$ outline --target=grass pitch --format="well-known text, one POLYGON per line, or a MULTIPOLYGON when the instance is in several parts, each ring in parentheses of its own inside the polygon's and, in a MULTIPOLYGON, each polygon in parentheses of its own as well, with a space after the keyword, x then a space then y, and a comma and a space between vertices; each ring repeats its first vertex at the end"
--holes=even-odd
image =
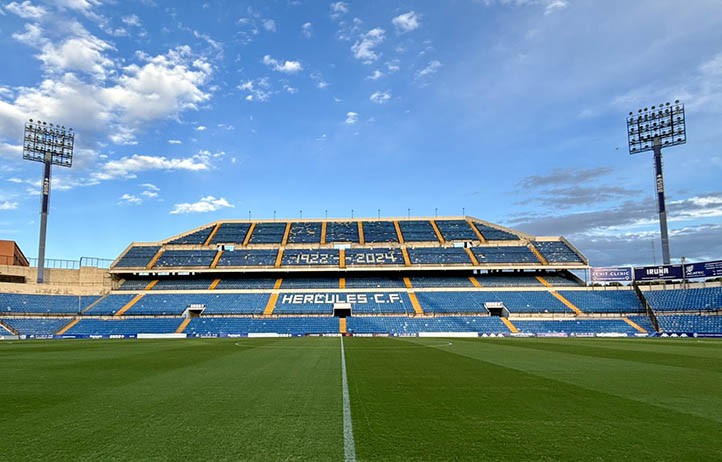
MULTIPOLYGON (((356 458, 364 460, 722 460, 722 341, 687 339, 389 339, 348 338, 344 340, 356 458)), ((344 460, 341 360, 341 341, 337 338, 299 338, 295 339, 209 339, 150 341, 52 341, 0 342, 0 460, 344 460)))

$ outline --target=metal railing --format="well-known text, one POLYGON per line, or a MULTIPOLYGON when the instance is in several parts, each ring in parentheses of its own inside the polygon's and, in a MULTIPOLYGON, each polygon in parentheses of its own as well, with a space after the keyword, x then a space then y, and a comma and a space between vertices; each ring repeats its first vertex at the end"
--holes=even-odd
MULTIPOLYGON (((94 257, 81 257, 80 260, 52 259, 45 259, 45 268, 56 269, 64 269, 77 270, 83 267, 91 267, 105 269, 109 268, 113 261, 114 260, 94 257)), ((38 262, 38 258, 28 258, 31 267, 37 267, 38 262)))

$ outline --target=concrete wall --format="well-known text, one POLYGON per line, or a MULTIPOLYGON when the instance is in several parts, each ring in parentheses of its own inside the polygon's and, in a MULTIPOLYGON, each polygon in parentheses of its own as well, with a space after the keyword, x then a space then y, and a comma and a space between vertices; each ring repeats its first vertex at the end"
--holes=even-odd
POLYGON ((93 295, 105 294, 112 289, 112 279, 107 269, 103 269, 92 267, 82 267, 78 270, 66 269, 52 269, 46 268, 44 272, 45 284, 36 284, 37 274, 37 268, 4 265, 0 265, 0 274, 4 275, 23 276, 27 279, 25 284, 9 283, 0 283, 0 292, 9 293, 48 294, 93 295))

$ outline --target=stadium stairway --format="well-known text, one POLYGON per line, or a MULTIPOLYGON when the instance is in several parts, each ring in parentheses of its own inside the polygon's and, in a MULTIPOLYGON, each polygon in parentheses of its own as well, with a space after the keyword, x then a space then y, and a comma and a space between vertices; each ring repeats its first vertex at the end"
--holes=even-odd
POLYGON ((80 322, 81 318, 82 317, 75 317, 73 320, 63 327, 58 331, 57 331, 56 335, 62 335, 64 334, 70 329, 78 323, 80 322))
MULTIPOLYGON (((1 326, 14 335, 19 335, 18 331, 7 324, 1 320, 0 321, 0 326, 1 326)), ((1 334, 1 329, 0 332, 1 334)))
POLYGON ((621 318, 628 324, 639 332, 642 333, 647 334, 648 332, 643 328, 636 323, 629 319, 626 316, 621 318))
POLYGON ((519 332, 515 325, 507 318, 503 317, 501 317, 502 322, 505 324, 512 334, 513 333, 517 333, 519 332))
POLYGON ((182 333, 191 321, 191 318, 189 317, 184 319, 176 330, 177 331, 174 333, 178 333, 178 334, 182 333))
MULTIPOLYGON (((140 300, 140 299, 144 297, 145 294, 141 293, 139 294, 138 294, 119 310, 113 315, 117 317, 121 316, 140 300)), ((153 281, 156 282, 158 281, 153 281)))
POLYGON ((339 333, 342 334, 346 334, 347 332, 347 325, 346 318, 339 318, 339 333))
POLYGON ((264 317, 265 316, 270 316, 272 315, 278 299, 279 295, 277 292, 275 292, 271 294, 271 295, 263 312, 264 317))
MULTIPOLYGON (((578 315, 582 315, 583 313, 579 308, 563 296, 554 290, 550 290, 549 293, 578 315)), ((536 279, 546 287, 551 289, 553 286, 541 276, 536 276, 536 279)))

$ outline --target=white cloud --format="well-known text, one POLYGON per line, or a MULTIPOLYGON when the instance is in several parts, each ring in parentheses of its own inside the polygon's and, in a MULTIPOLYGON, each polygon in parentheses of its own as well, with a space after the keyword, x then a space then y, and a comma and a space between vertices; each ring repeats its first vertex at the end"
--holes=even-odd
POLYGON ((311 38, 313 34, 312 22, 307 22, 302 25, 301 29, 301 33, 303 37, 307 38, 311 38))
POLYGON ((200 125, 195 128, 196 131, 204 131, 208 128, 206 126, 200 125))
POLYGON ((293 74, 303 70, 302 64, 298 61, 285 61, 282 63, 273 58, 269 55, 265 55, 262 62, 272 70, 289 74, 293 74))
POLYGON ((173 139, 169 139, 168 142, 170 144, 178 145, 182 144, 182 142, 181 140, 173 139))
POLYGON ((423 78, 434 74, 443 66, 441 62, 437 60, 431 60, 427 65, 427 66, 420 70, 417 74, 417 78, 423 78))
POLYGON ((141 195, 149 199, 154 199, 158 197, 159 195, 159 193, 158 192, 146 190, 141 192, 141 195))
POLYGON ((201 198, 200 200, 194 203, 185 203, 175 204, 173 210, 169 213, 174 214, 201 213, 209 212, 213 212, 223 208, 233 208, 235 207, 224 198, 217 198, 210 195, 201 198))
POLYGON ((369 75, 366 78, 370 80, 377 80, 384 76, 383 72, 379 71, 381 70, 376 69, 369 75))
POLYGON ((568 7, 569 4, 567 0, 553 0, 546 3, 544 15, 548 15, 554 13, 554 12, 562 10, 568 7))
POLYGON ((191 157, 183 158, 167 158, 163 156, 134 155, 129 157, 124 157, 118 160, 111 160, 100 166, 100 170, 90 175, 94 180, 108 180, 120 178, 135 178, 138 173, 155 170, 156 171, 170 171, 181 170, 194 172, 207 170, 211 168, 211 161, 214 156, 206 151, 201 151, 200 153, 191 157))
POLYGON ((142 25, 138 16, 134 14, 131 15, 121 18, 121 21, 125 24, 129 26, 139 27, 142 25))
POLYGON ((352 125, 357 123, 358 121, 358 113, 354 112, 347 112, 346 118, 345 120, 345 124, 352 125))
POLYGON ((131 194, 125 193, 120 198, 118 203, 121 205, 139 205, 143 202, 141 198, 135 195, 131 194))
POLYGON ((272 19, 265 19, 261 22, 265 30, 271 32, 276 32, 277 30, 277 26, 274 20, 272 19))
POLYGON ((40 6, 34 6, 31 2, 26 0, 21 3, 16 2, 12 2, 5 6, 5 10, 14 14, 22 18, 29 19, 38 19, 42 17, 47 13, 46 9, 40 6))
POLYGON ((144 188, 151 191, 160 191, 160 188, 153 184, 149 183, 145 183, 141 185, 144 188))
POLYGON ((349 9, 347 3, 340 1, 329 4, 330 5, 330 9, 332 13, 332 17, 336 18, 337 17, 342 15, 348 13, 349 9))
POLYGON ((238 89, 247 93, 245 99, 248 101, 253 101, 264 102, 268 100, 272 94, 270 90, 270 85, 267 78, 262 78, 255 81, 251 80, 243 82, 238 86, 238 89))
POLYGON ((1 202, 0 203, 0 210, 5 210, 3 211, 12 210, 16 210, 18 206, 18 202, 3 201, 1 202))
POLYGON ((370 101, 377 104, 381 104, 385 103, 391 99, 391 95, 389 91, 376 91, 369 97, 370 101))
POLYGON ((352 46, 351 49, 355 58, 367 64, 369 64, 377 60, 379 56, 375 49, 377 47, 385 40, 385 31, 380 28, 375 28, 362 35, 361 39, 356 41, 352 46))
POLYGON ((397 32, 402 33, 410 32, 416 29, 420 26, 419 19, 418 15, 413 11, 409 11, 393 18, 392 21, 393 24, 396 28, 397 32))

